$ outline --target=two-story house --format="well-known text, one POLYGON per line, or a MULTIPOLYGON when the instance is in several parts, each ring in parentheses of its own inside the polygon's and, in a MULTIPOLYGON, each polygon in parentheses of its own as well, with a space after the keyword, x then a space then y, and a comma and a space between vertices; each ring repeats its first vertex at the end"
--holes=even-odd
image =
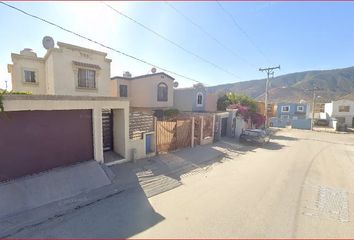
POLYGON ((286 120, 293 119, 291 120, 301 119, 305 119, 309 117, 309 105, 304 103, 278 103, 277 106, 277 117, 282 120, 286 120))
POLYGON ((110 79, 110 68, 111 60, 107 58, 107 53, 102 52, 65 43, 58 42, 56 47, 49 48, 43 57, 38 57, 36 53, 27 48, 18 53, 11 53, 12 64, 7 65, 12 78, 13 91, 30 92, 32 95, 11 95, 3 97, 3 104, 8 118, 0 118, 0 151, 2 155, 0 162, 0 169, 7 171, 2 173, 0 178, 10 179, 47 170, 52 168, 89 160, 94 160, 104 163, 108 160, 104 157, 108 151, 119 154, 121 158, 127 158, 130 152, 128 143, 129 135, 129 100, 112 95, 112 83, 110 79))
POLYGON ((119 97, 129 99, 131 112, 140 112, 155 113, 158 117, 162 111, 173 107, 174 100, 173 96, 174 90, 173 81, 174 83, 174 78, 163 72, 155 73, 144 75, 132 77, 129 72, 125 72, 122 77, 120 76, 116 76, 111 78, 111 82, 113 83, 112 90, 112 94, 119 97))
POLYGON ((270 119, 270 126, 276 127, 280 127, 291 126, 292 128, 305 129, 311 129, 311 120, 310 116, 311 114, 310 109, 310 105, 306 103, 278 103, 277 106, 276 115, 277 116, 270 119))
POLYGON ((207 92, 207 90, 203 84, 196 84, 192 87, 188 88, 178 88, 174 90, 174 108, 175 108, 181 111, 190 112, 215 112, 217 109, 217 100, 216 95, 207 92))
POLYGON ((340 99, 342 100, 333 101, 330 103, 326 103, 324 108, 325 116, 328 119, 332 118, 336 118, 338 122, 342 123, 346 123, 349 127, 350 126, 354 127, 354 101, 352 100, 340 99))

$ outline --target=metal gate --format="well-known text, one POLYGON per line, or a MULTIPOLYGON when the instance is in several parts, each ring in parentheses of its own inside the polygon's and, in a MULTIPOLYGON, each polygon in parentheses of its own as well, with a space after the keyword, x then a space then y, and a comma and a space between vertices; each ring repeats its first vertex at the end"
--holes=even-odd
POLYGON ((103 150, 106 151, 111 151, 113 148, 113 114, 111 109, 103 109, 102 112, 102 125, 103 143, 103 150))
POLYGON ((192 121, 189 119, 187 120, 183 120, 161 121, 157 121, 157 127, 156 131, 157 139, 157 149, 158 153, 171 151, 182 148, 191 147, 191 125, 192 121))
POLYGON ((65 166, 93 159, 93 147, 92 114, 91 110, 56 110, 54 111, 26 111, 6 112, 6 116, 0 116, 0 182, 23 176, 37 173, 48 170, 53 168, 65 166))

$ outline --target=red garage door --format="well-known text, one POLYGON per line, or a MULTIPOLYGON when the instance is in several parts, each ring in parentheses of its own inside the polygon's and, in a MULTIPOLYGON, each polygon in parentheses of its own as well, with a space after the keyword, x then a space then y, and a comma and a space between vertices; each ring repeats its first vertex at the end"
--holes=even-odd
POLYGON ((29 111, 7 112, 5 114, 0 114, 0 181, 3 181, 47 170, 53 168, 93 159, 93 146, 92 117, 91 110, 64 110, 62 111, 29 111))

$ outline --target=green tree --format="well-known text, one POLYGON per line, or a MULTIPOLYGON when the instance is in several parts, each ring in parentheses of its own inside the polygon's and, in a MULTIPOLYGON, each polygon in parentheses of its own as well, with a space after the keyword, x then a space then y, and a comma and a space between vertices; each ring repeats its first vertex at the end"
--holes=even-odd
POLYGON ((256 112, 256 101, 249 97, 245 95, 241 95, 233 93, 227 93, 219 98, 217 102, 217 109, 221 111, 227 110, 226 109, 227 107, 232 104, 239 104, 243 106, 247 106, 250 110, 252 112, 256 112))

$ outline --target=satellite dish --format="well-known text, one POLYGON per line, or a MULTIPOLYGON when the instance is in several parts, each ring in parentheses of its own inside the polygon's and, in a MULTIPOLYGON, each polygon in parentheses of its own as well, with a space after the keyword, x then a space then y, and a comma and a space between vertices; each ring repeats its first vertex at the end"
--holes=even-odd
POLYGON ((42 41, 43 47, 48 50, 49 49, 54 48, 54 42, 53 38, 49 36, 45 36, 42 41))
POLYGON ((173 87, 176 88, 177 88, 179 84, 176 80, 174 83, 173 81, 173 87))
POLYGON ((153 67, 151 70, 152 73, 156 73, 156 68, 153 67))

